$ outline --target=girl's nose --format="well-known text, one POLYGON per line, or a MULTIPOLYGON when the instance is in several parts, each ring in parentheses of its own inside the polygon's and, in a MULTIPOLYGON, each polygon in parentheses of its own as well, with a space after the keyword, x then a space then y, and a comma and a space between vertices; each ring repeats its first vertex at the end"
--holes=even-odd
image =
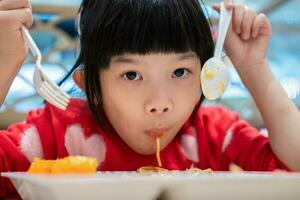
POLYGON ((166 99, 164 100, 159 100, 157 99, 151 102, 148 102, 146 105, 146 110, 147 114, 152 115, 160 115, 168 113, 173 109, 173 106, 171 101, 166 99))

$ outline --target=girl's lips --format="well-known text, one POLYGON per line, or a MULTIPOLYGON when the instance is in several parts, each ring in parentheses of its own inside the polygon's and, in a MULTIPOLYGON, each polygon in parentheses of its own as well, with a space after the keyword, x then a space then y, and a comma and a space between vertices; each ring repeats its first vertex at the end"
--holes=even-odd
POLYGON ((158 129, 152 129, 146 130, 146 132, 150 137, 157 138, 162 137, 164 133, 169 129, 166 128, 162 128, 158 129))

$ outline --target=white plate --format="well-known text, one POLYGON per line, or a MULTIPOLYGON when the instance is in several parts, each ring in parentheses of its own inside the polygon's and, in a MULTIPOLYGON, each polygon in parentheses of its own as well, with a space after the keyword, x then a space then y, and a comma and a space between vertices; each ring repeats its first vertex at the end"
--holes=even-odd
POLYGON ((180 172, 171 175, 160 173, 139 174, 135 172, 100 172, 94 175, 35 175, 19 172, 13 172, 11 173, 3 173, 0 175, 10 178, 20 195, 24 200, 28 199, 33 200, 66 200, 70 199, 75 200, 79 199, 100 200, 112 199, 149 200, 158 198, 166 200, 190 200, 199 199, 246 200, 250 199, 261 200, 273 199, 284 200, 288 199, 293 200, 300 200, 300 173, 284 173, 280 174, 264 173, 238 173, 218 172, 211 175, 200 173, 194 173, 180 172))

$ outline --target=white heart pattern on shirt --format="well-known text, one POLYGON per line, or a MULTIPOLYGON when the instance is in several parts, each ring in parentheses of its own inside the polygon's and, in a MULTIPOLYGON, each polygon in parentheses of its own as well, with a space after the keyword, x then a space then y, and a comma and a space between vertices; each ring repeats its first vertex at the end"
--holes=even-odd
POLYGON ((31 162, 33 162, 34 158, 37 157, 42 159, 44 156, 41 142, 39 134, 37 128, 33 125, 25 131, 20 143, 19 147, 20 149, 28 160, 31 162))
POLYGON ((191 127, 191 133, 186 133, 181 136, 181 149, 182 153, 186 156, 186 158, 196 163, 200 162, 199 161, 198 146, 196 135, 196 129, 193 127, 191 127))
POLYGON ((73 124, 69 126, 68 126, 66 130, 65 139, 65 146, 67 150, 69 155, 79 155, 84 156, 95 157, 98 161, 99 165, 100 164, 105 161, 106 150, 106 146, 104 140, 102 136, 97 134, 94 134, 87 138, 84 134, 84 130, 82 128, 80 124, 73 124))

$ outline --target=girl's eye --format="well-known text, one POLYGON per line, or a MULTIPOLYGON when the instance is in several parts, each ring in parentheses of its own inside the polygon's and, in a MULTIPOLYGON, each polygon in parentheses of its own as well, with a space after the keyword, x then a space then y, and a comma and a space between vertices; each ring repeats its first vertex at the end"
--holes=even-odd
POLYGON ((130 71, 131 72, 127 72, 121 76, 126 80, 130 80, 132 81, 141 80, 142 78, 140 74, 138 72, 130 71))
POLYGON ((183 68, 178 68, 180 69, 177 69, 173 72, 172 77, 175 78, 186 77, 184 76, 188 75, 189 71, 188 70, 183 68))

